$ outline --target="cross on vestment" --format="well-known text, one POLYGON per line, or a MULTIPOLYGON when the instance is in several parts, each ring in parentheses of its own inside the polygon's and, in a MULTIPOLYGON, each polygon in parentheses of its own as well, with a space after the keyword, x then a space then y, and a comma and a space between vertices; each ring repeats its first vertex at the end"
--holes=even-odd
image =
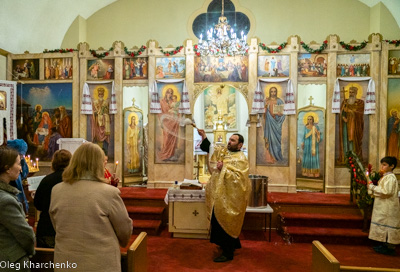
POLYGON ((194 210, 193 214, 195 215, 193 216, 197 216, 199 213, 198 214, 197 210, 194 210))

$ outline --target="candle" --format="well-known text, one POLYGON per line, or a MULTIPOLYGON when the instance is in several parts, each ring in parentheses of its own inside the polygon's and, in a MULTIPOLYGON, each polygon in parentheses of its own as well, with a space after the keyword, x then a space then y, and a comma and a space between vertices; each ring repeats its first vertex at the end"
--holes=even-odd
POLYGON ((118 164, 120 162, 116 161, 115 164, 115 168, 114 173, 116 173, 118 164))
POLYGON ((33 164, 34 168, 36 168, 36 163, 33 164))

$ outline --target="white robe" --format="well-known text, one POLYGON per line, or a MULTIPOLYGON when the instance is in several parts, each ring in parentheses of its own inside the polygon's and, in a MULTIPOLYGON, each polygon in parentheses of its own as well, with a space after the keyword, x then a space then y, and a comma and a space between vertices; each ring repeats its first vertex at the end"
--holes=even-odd
POLYGON ((399 190, 398 182, 394 174, 390 173, 380 179, 377 186, 370 184, 369 187, 372 191, 375 198, 369 235, 370 239, 378 241, 385 242, 392 244, 400 244, 400 206, 398 194, 399 190))

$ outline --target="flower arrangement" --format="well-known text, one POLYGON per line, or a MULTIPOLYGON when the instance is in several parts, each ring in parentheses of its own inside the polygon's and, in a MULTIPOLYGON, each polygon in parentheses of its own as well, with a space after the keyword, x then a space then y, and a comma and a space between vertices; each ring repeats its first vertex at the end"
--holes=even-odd
MULTIPOLYGON (((374 201, 373 197, 368 194, 367 181, 362 164, 357 155, 354 152, 350 151, 346 153, 346 166, 349 168, 351 177, 351 192, 355 197, 357 205, 359 208, 364 210, 369 209, 372 207, 374 201)), ((368 170, 370 173, 370 179, 377 182, 380 178, 379 172, 372 172, 372 165, 368 164, 368 170)))

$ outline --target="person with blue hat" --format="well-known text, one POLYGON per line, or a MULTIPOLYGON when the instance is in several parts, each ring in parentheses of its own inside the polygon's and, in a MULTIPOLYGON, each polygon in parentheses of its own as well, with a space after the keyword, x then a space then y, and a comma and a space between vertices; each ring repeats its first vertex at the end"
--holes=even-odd
POLYGON ((7 142, 7 146, 16 150, 19 152, 21 160, 21 172, 17 180, 10 182, 10 186, 11 185, 17 188, 20 192, 17 196, 18 196, 19 201, 23 204, 25 208, 25 212, 28 213, 29 209, 29 204, 25 195, 23 187, 22 180, 26 179, 29 172, 29 168, 24 158, 25 158, 26 153, 28 148, 27 144, 24 140, 20 139, 17 139, 13 140, 8 140, 7 142))

